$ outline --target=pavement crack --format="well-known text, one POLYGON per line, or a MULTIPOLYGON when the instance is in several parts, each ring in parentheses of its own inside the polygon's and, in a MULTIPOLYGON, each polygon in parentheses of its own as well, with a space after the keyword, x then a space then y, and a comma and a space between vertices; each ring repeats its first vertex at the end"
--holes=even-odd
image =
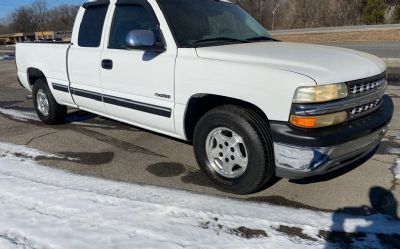
POLYGON ((388 164, 392 165, 392 162, 388 162, 374 158, 371 159, 371 160, 379 162, 384 164, 388 164))
POLYGON ((117 139, 101 133, 91 130, 79 127, 71 127, 71 130, 78 133, 82 134, 113 146, 126 151, 133 153, 138 153, 153 156, 164 158, 168 158, 165 156, 157 153, 137 145, 117 139))
POLYGON ((51 135, 56 133, 59 131, 53 131, 55 132, 51 132, 44 134, 34 137, 27 141, 29 142, 25 143, 26 146, 30 145, 31 143, 37 139, 45 137, 49 135, 51 135))
MULTIPOLYGON (((61 130, 66 129, 82 134, 113 146, 126 151, 133 153, 138 153, 157 157, 166 158, 168 157, 160 154, 140 146, 135 145, 109 136, 86 128, 72 125, 65 124, 64 126, 53 127, 53 129, 61 130)), ((28 120, 30 124, 36 125, 42 127, 42 123, 36 120, 31 119, 31 117, 25 117, 20 118, 0 112, 0 115, 13 120, 17 122, 21 122, 26 123, 28 120)), ((53 133, 49 133, 33 138, 28 141, 26 145, 28 145, 36 139, 52 134, 53 133)), ((18 111, 16 107, 14 107, 10 110, 18 111)), ((139 132, 138 130, 135 132, 139 132)), ((0 104, 1 107, 1 101, 0 104)))

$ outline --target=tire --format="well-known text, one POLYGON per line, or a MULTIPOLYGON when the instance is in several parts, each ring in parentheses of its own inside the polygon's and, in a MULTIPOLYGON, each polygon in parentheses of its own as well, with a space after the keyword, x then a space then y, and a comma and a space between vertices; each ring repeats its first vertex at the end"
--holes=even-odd
POLYGON ((40 120, 49 125, 53 125, 62 124, 64 121, 65 116, 67 112, 67 107, 57 103, 52 94, 45 79, 39 79, 34 82, 33 88, 33 100, 35 109, 40 120), (47 108, 44 109, 47 111, 44 111, 40 103, 41 97, 39 96, 45 97, 47 101, 47 108))
POLYGON ((241 107, 229 105, 216 108, 206 113, 198 122, 195 129, 193 143, 196 159, 202 171, 215 183, 218 188, 231 193, 242 195, 254 193, 271 181, 275 176, 275 169, 272 138, 271 137, 268 124, 255 112, 241 107), (237 142, 239 150, 229 146, 236 143, 229 143, 221 144, 217 141, 226 141, 224 139, 237 142), (247 163, 245 167, 239 165, 235 165, 237 161, 244 165, 243 160, 247 163), (234 165, 233 167, 229 166, 227 171, 222 165, 234 165), (215 158, 216 153, 218 158, 215 158), (220 138, 222 134, 222 140, 220 138))

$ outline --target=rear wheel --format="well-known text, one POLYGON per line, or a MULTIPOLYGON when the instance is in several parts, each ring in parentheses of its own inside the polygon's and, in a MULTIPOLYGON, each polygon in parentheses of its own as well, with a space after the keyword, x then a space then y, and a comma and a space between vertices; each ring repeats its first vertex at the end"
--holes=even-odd
POLYGON ((201 118, 196 126, 194 134, 194 149, 197 161, 203 172, 219 187, 226 191, 238 194, 249 194, 258 190, 273 178, 275 170, 273 159, 272 140, 270 136, 268 125, 255 112, 236 106, 223 106, 210 111, 201 118))
POLYGON ((45 123, 49 125, 53 125, 60 124, 64 122, 64 118, 67 112, 67 107, 62 105, 58 104, 54 98, 48 86, 47 82, 43 79, 39 79, 35 81, 33 88, 33 100, 34 104, 37 114, 41 120, 45 123))

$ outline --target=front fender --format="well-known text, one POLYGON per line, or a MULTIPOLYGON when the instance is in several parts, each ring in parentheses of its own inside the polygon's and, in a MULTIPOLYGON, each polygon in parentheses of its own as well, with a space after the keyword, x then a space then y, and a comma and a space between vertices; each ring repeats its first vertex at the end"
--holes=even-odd
POLYGON ((241 100, 253 104, 262 110, 270 120, 279 121, 288 121, 290 113, 293 97, 296 89, 301 86, 315 86, 316 82, 307 76, 285 70, 273 69, 261 64, 251 64, 199 58, 188 49, 184 49, 187 51, 180 51, 177 61, 176 68, 176 102, 180 105, 186 105, 192 96, 199 93, 204 93, 224 96, 241 100))

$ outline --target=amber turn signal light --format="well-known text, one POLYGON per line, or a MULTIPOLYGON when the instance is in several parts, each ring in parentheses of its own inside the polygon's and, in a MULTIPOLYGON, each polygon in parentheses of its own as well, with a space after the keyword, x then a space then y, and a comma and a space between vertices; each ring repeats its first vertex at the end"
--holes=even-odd
POLYGON ((345 111, 341 112, 318 116, 302 116, 292 115, 290 119, 291 124, 292 124, 298 127, 305 128, 319 128, 331 126, 343 123, 347 121, 347 113, 348 112, 345 111))
POLYGON ((291 123, 296 126, 304 128, 315 128, 317 124, 317 118, 315 117, 308 117, 298 116, 292 115, 291 119, 291 123))

